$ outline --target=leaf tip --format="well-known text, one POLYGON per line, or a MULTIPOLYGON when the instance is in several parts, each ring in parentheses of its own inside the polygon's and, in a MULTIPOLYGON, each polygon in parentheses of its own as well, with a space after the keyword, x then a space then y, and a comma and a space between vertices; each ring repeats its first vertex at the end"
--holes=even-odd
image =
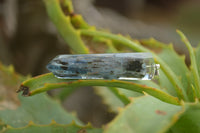
POLYGON ((57 124, 55 120, 51 120, 51 124, 54 125, 52 124, 57 124))
POLYGON ((178 33, 182 32, 178 29, 176 29, 176 32, 178 33))
POLYGON ((34 125, 34 122, 33 121, 29 121, 28 126, 34 125))
POLYGON ((129 100, 132 101, 134 100, 134 97, 128 97, 129 100))
POLYGON ((117 108, 118 112, 122 112, 123 110, 123 108, 121 107, 119 107, 117 108))
POLYGON ((25 86, 22 84, 21 84, 20 88, 17 90, 15 91, 18 93, 22 91, 22 96, 30 96, 30 94, 29 87, 25 86))
MULTIPOLYGON (((7 124, 4 128, 4 130, 8 129, 12 129, 12 126, 8 125, 7 124)), ((1 129, 0 131, 2 131, 1 129)))
POLYGON ((89 121, 86 126, 88 128, 92 128, 93 127, 91 123, 89 121))
POLYGON ((144 91, 143 92, 144 96, 148 96, 148 93, 144 91))

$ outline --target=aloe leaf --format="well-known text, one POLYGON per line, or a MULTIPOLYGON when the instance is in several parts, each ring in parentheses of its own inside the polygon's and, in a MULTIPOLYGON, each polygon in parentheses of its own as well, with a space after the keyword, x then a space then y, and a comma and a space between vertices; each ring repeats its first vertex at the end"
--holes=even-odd
POLYGON ((199 133, 200 131, 200 125, 199 127, 200 119, 200 103, 196 102, 197 103, 185 103, 186 112, 185 110, 185 112, 176 123, 172 126, 168 132, 175 133, 199 133))
POLYGON ((117 96, 119 100, 120 99, 124 104, 125 105, 129 104, 130 102, 130 101, 124 94, 120 92, 119 88, 113 87, 109 87, 109 89, 114 95, 115 93, 116 98, 117 96))
POLYGON ((131 39, 124 37, 120 35, 116 35, 106 32, 91 30, 92 29, 88 30, 82 30, 84 29, 80 30, 81 34, 87 36, 92 36, 101 37, 105 38, 110 39, 115 42, 119 43, 135 51, 140 52, 150 52, 152 53, 156 63, 160 64, 161 68, 171 83, 174 87, 176 91, 177 95, 179 98, 187 101, 188 99, 188 98, 181 82, 177 77, 173 71, 170 68, 167 63, 164 62, 157 54, 153 53, 152 52, 152 51, 142 46, 137 43, 132 41, 131 39))
MULTIPOLYGON (((118 112, 119 107, 120 108, 123 108, 125 106, 123 102, 114 95, 109 89, 110 88, 104 87, 94 87, 95 93, 99 96, 101 97, 102 101, 103 104, 108 105, 108 108, 109 112, 118 112)), ((118 88, 119 92, 121 89, 118 88)))
MULTIPOLYGON (((96 88, 95 86, 95 91, 100 97, 101 95, 104 104, 109 105, 110 112, 111 111, 118 112, 119 108, 121 108, 125 106, 127 104, 121 101, 123 100, 121 100, 114 95, 110 89, 110 87, 108 88, 103 87, 99 88, 96 88)), ((117 89, 118 93, 122 95, 123 95, 123 97, 129 98, 134 97, 138 97, 143 95, 143 93, 139 93, 134 91, 129 90, 120 88, 114 88, 117 89)), ((137 84, 149 86, 157 89, 160 89, 159 85, 158 85, 152 81, 146 80, 142 80, 144 81, 134 81, 134 83, 138 83, 137 84)))
MULTIPOLYGON (((23 88, 23 85, 25 85, 29 87, 30 85, 31 87, 31 89, 34 90, 38 88, 43 87, 45 83, 54 83, 65 82, 67 81, 63 79, 59 79, 54 76, 53 73, 48 73, 46 74, 40 75, 27 80, 22 83, 21 87, 23 88)), ((67 80, 68 82, 72 80, 67 80)), ((20 91, 20 89, 17 90, 20 91)))
POLYGON ((0 120, 0 132, 5 128, 6 128, 7 125, 0 120))
POLYGON ((176 96, 177 95, 172 84, 170 82, 162 70, 160 70, 159 73, 160 73, 159 78, 159 82, 158 80, 160 87, 164 90, 165 90, 170 94, 174 96, 176 96))
MULTIPOLYGON (((194 100, 190 100, 194 102, 197 97, 198 99, 198 92, 195 86, 195 77, 193 73, 191 71, 189 75, 188 73, 188 78, 190 83, 189 87, 191 88, 189 89, 188 90, 188 96, 192 98, 189 98, 194 100)), ((200 74, 200 45, 196 48, 194 48, 194 52, 197 66, 198 73, 200 74)), ((194 69, 191 65, 191 70, 194 69)))
POLYGON ((36 96, 27 98, 20 96, 19 97, 21 104, 21 106, 15 110, 8 110, 8 109, 0 111, 0 119, 5 123, 12 126, 13 127, 22 127, 28 124, 30 120, 37 124, 48 124, 53 120, 54 120, 58 123, 63 124, 68 124, 72 122, 72 121, 76 121, 77 123, 81 124, 79 120, 73 115, 65 111, 58 102, 54 101, 44 94, 41 94, 36 96))
MULTIPOLYGON (((65 16, 65 15, 62 10, 60 5, 60 1, 56 0, 44 0, 45 5, 47 10, 47 12, 50 18, 55 25, 61 35, 65 41, 69 46, 75 53, 89 53, 89 52, 87 48, 84 44, 80 36, 79 32, 75 29, 71 23, 71 20, 69 16, 65 16)), ((68 10, 71 11, 73 10, 72 7, 73 6, 67 6, 69 7, 68 10)), ((71 2, 70 0, 68 3, 64 3, 66 4, 70 4, 71 2)))
MULTIPOLYGON (((133 97, 142 96, 143 94, 136 92, 124 89, 117 88, 115 87, 111 87, 107 88, 103 87, 99 88, 100 87, 94 87, 96 88, 95 91, 98 95, 102 97, 103 103, 109 105, 110 110, 116 112, 118 112, 118 108, 121 107, 123 107, 129 103, 130 103, 130 99, 129 101, 128 97, 133 97)), ((108 46, 110 52, 115 53, 119 53, 119 51, 114 47, 113 42, 109 39, 102 38, 96 37, 95 38, 94 36, 93 41, 102 42, 106 43, 108 46)), ((144 80, 140 80, 142 81, 134 81, 134 83, 141 84, 156 88, 160 88, 159 86, 152 81, 148 80, 150 81, 144 80)))
POLYGON ((151 96, 147 95, 139 98, 133 98, 131 103, 126 107, 120 111, 119 115, 105 127, 105 132, 103 133, 121 133, 125 131, 127 133, 159 133, 167 131, 170 126, 174 124, 177 120, 178 117, 183 113, 184 109, 182 106, 178 106, 166 103, 159 100, 151 96))
POLYGON ((6 108, 13 109, 15 109, 19 106, 20 102, 18 98, 16 93, 16 89, 19 87, 20 83, 21 82, 25 79, 27 78, 22 76, 14 72, 14 68, 11 66, 5 66, 1 64, 1 61, 0 63, 0 110, 2 110, 6 108))
POLYGON ((122 88, 133 91, 140 92, 138 93, 146 92, 151 95, 163 101, 174 104, 180 104, 178 98, 176 97, 174 97, 162 91, 155 88, 146 86, 147 85, 142 85, 126 81, 114 80, 72 80, 56 79, 56 83, 55 84, 54 78, 51 73, 46 74, 42 75, 41 75, 25 81, 22 83, 21 88, 17 91, 23 91, 23 93, 25 96, 34 95, 43 92, 53 89, 60 88, 65 88, 70 87, 75 88, 83 86, 100 86, 115 87, 122 88), (40 81, 44 82, 45 80, 45 83, 40 83, 40 81), (38 83, 39 85, 35 84, 38 83))
POLYGON ((95 91, 95 93, 101 97, 102 99, 102 103, 108 105, 109 109, 109 111, 114 112, 118 112, 118 109, 123 107, 127 105, 130 102, 129 97, 133 97, 134 95, 134 97, 143 95, 144 94, 140 93, 124 89, 118 88, 116 88, 114 87, 114 91, 117 91, 118 94, 114 94, 112 90, 111 90, 113 87, 105 88, 107 87, 94 87, 95 91), (120 95, 120 98, 117 97, 117 95, 120 95))
POLYGON ((191 70, 192 74, 194 77, 195 89, 197 93, 197 96, 199 99, 200 95, 200 78, 198 70, 198 68, 195 55, 193 48, 188 40, 184 34, 179 30, 177 30, 177 32, 180 36, 182 40, 185 44, 187 47, 190 55, 191 65, 191 70))
POLYGON ((160 87, 156 82, 155 80, 155 82, 152 80, 140 80, 136 81, 132 81, 135 83, 148 86, 151 87, 161 90, 163 89, 161 88, 160 87))
POLYGON ((86 29, 93 28, 90 26, 86 23, 81 15, 76 14, 76 15, 71 16, 71 21, 72 25, 76 28, 86 29))
POLYGON ((139 41, 141 44, 147 47, 151 48, 155 50, 158 50, 160 49, 163 50, 161 49, 167 47, 167 44, 161 42, 153 38, 149 38, 151 39, 143 39, 139 41))
MULTIPOLYGON (((152 38, 150 39, 141 40, 141 43, 146 46, 151 48, 157 52, 158 52, 158 56, 165 62, 176 75, 179 79, 181 82, 186 92, 187 90, 188 89, 192 89, 187 87, 189 87, 189 79, 187 75, 190 73, 185 62, 185 56, 181 55, 178 55, 174 49, 172 44, 165 44, 156 40, 152 38)), ((174 87, 167 78, 165 74, 164 74, 162 70, 161 70, 159 78, 160 83, 161 87, 167 89, 168 92, 173 95, 176 96, 175 88, 174 87)))
MULTIPOLYGON (((0 79, 1 92, 0 95, 0 119, 1 123, 9 125, 16 128, 18 127, 22 127, 26 125, 31 121, 35 122, 37 124, 47 124, 51 123, 52 120, 54 120, 58 123, 64 124, 68 124, 72 122, 72 121, 76 121, 78 124, 82 124, 75 116, 70 113, 66 112, 61 106, 60 103, 57 102, 48 97, 46 94, 41 94, 34 97, 24 98, 26 97, 18 96, 16 92, 16 91, 19 86, 20 82, 26 78, 22 76, 21 76, 14 72, 14 71, 13 67, 7 67, 0 64, 0 77, 4 77, 0 79)), ((36 86, 37 82, 34 82, 36 86)))
POLYGON ((98 128, 93 128, 89 125, 85 126, 79 126, 74 123, 73 123, 66 125, 57 124, 55 121, 52 121, 52 123, 48 125, 39 125, 32 122, 28 122, 30 123, 26 126, 21 128, 14 128, 10 126, 9 126, 1 132, 3 133, 102 133, 102 129, 98 128))
POLYGON ((74 88, 70 87, 72 88, 68 87, 67 88, 63 88, 61 91, 60 90, 58 94, 53 97, 60 99, 58 100, 62 100, 60 101, 62 102, 71 94, 79 88, 74 88))
MULTIPOLYGON (((173 48, 173 46, 172 45, 168 45, 170 46, 166 47, 160 52, 159 56, 170 68, 176 75, 179 79, 181 82, 183 86, 185 92, 187 92, 187 91, 189 84, 189 80, 187 76, 190 72, 185 63, 185 57, 183 56, 178 55, 173 48)), ((165 78, 166 76, 162 73, 159 79, 161 87, 165 88, 169 90, 170 94, 175 94, 175 88, 170 85, 170 81, 166 78, 165 78)))
POLYGON ((198 45, 198 46, 195 50, 194 48, 195 52, 194 50, 195 53, 197 66, 198 72, 200 77, 200 45, 198 45))

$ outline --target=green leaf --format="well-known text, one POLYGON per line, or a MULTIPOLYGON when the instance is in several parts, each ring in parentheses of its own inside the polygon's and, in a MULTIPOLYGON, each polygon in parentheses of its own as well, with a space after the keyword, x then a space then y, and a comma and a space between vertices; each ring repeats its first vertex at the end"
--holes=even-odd
MULTIPOLYGON (((97 95, 99 95, 102 99, 104 104, 108 105, 108 106, 110 110, 111 111, 118 112, 119 110, 119 108, 123 108, 123 107, 128 104, 126 104, 121 101, 123 100, 121 100, 110 90, 110 86, 109 88, 103 87, 95 87, 95 91, 97 95)), ((117 89, 118 93, 122 95, 124 96, 122 97, 128 97, 126 98, 135 97, 141 96, 144 94, 140 93, 120 88, 114 88, 117 89)), ((130 103, 130 100, 129 101, 130 103)))
POLYGON ((54 95, 56 96, 52 96, 58 99, 62 102, 71 94, 76 90, 79 88, 74 88, 70 87, 72 88, 68 87, 66 88, 65 88, 58 92, 60 93, 56 94, 54 95))
POLYGON ((196 59, 195 54, 193 48, 190 43, 186 37, 181 31, 177 30, 177 32, 180 36, 183 42, 184 44, 185 42, 185 44, 188 49, 190 55, 191 65, 191 72, 194 79, 194 88, 196 92, 197 97, 200 98, 200 76, 199 76, 197 63, 198 61, 196 63, 196 59))
MULTIPOLYGON (((108 105, 109 109, 109 111, 114 112, 112 111, 117 112, 118 112, 118 108, 121 107, 121 108, 124 107, 124 103, 113 94, 109 89, 110 88, 102 87, 94 87, 95 91, 96 94, 99 95, 102 99, 102 103, 108 105)), ((117 89, 121 92, 121 91, 118 87, 117 89)))
POLYGON ((174 96, 177 96, 177 94, 173 86, 166 76, 162 70, 160 70, 159 73, 160 73, 159 77, 159 81, 158 82, 160 86, 163 90, 165 90, 170 94, 174 96))
MULTIPOLYGON (((188 75, 190 72, 186 65, 185 60, 185 56, 181 55, 183 56, 178 55, 174 49, 172 44, 165 44, 156 40, 152 38, 150 39, 141 40, 141 43, 146 46, 151 48, 160 54, 157 55, 169 66, 169 67, 175 74, 179 79, 181 81, 182 85, 186 92, 190 89, 191 89, 189 85, 189 80, 188 75)), ((162 70, 160 70, 159 82, 161 87, 167 90, 167 92, 168 92, 174 96, 177 96, 174 86, 171 83, 162 70)))
MULTIPOLYGON (((50 18, 55 25, 59 32, 63 38, 64 40, 75 53, 89 53, 88 49, 84 44, 79 33, 73 26, 71 23, 71 20, 69 16, 65 16, 65 15, 62 10, 60 5, 60 1, 56 0, 44 0, 45 5, 47 10, 47 12, 50 18)), ((70 2, 66 3, 64 3, 69 5, 69 10, 72 11, 72 5, 70 8, 70 2)))
POLYGON ((125 108, 121 110, 120 114, 110 123, 105 127, 105 133, 121 133, 125 131, 127 133, 158 133, 165 132, 170 126, 176 122, 180 114, 182 114, 183 110, 184 110, 183 107, 170 104, 161 101, 155 98, 148 95, 142 97, 133 99, 131 103, 125 108))
MULTIPOLYGON (((189 74, 189 71, 185 63, 185 57, 183 56, 178 55, 173 48, 172 44, 167 47, 165 47, 159 55, 159 56, 170 68, 176 75, 178 77, 182 84, 185 90, 186 91, 187 91, 189 84, 189 80, 187 75, 189 74)), ((161 87, 166 88, 172 95, 176 96, 175 88, 172 86, 170 82, 164 74, 165 73, 161 72, 160 79, 159 77, 161 87)))
MULTIPOLYGON (((10 125, 13 127, 22 127, 26 125, 31 121, 32 121, 37 124, 47 124, 51 123, 52 120, 54 120, 58 123, 64 124, 68 124, 72 122, 72 121, 76 121, 78 124, 82 124, 81 123, 75 116, 70 113, 66 112, 61 106, 60 103, 57 102, 48 97, 45 93, 32 97, 28 97, 28 98, 17 95, 16 91, 21 81, 22 80, 26 78, 15 73, 13 67, 7 67, 0 64, 0 77, 4 77, 0 79, 0 85, 1 87, 0 92, 1 90, 0 96, 1 100, 0 105, 0 119, 1 123, 10 125)), ((34 82, 36 86, 37 82, 34 82)))
POLYGON ((199 46, 195 49, 194 53, 195 52, 196 59, 197 67, 199 75, 200 77, 200 45, 197 45, 199 46))
POLYGON ((57 123, 53 121, 51 124, 47 125, 39 125, 35 124, 32 122, 29 123, 26 127, 18 128, 14 128, 9 126, 3 131, 1 132, 4 133, 102 133, 102 129, 96 129, 91 127, 90 125, 86 126, 79 126, 74 123, 68 125, 64 125, 58 124, 57 123))
POLYGON ((185 108, 186 106, 186 110, 185 112, 176 123, 172 127, 169 131, 169 132, 174 133, 199 133, 200 131, 200 103, 191 103, 193 104, 186 103, 185 108))
POLYGON ((0 131, 1 133, 2 129, 6 128, 6 124, 0 121, 0 131))
POLYGON ((37 124, 47 124, 51 123, 52 120, 54 120, 58 123, 63 124, 68 124, 72 122, 73 121, 75 121, 80 124, 80 122, 76 117, 71 114, 66 112, 61 106, 58 102, 54 101, 51 99, 45 94, 42 94, 27 98, 25 97, 19 96, 20 102, 21 102, 21 106, 15 110, 4 110, 0 111, 0 119, 5 123, 12 126, 13 127, 22 127, 28 124, 30 120, 37 124))
POLYGON ((27 95, 25 96, 34 95, 43 92, 53 89, 60 88, 66 88, 70 87, 75 88, 83 86, 99 86, 116 87, 125 89, 142 93, 143 91, 149 94, 158 98, 163 101, 170 103, 179 105, 180 104, 178 98, 176 97, 174 97, 158 89, 144 85, 137 84, 132 82, 116 80, 71 80, 55 79, 56 78, 51 76, 54 74, 49 73, 51 74, 47 73, 49 74, 45 74, 38 77, 33 78, 23 82, 20 89, 17 91, 23 91, 23 94, 27 95), (42 81, 43 82, 43 79, 46 83, 41 84, 40 81, 42 81), (34 84, 37 83, 39 84, 34 84))
MULTIPOLYGON (((125 105, 129 104, 130 102, 130 101, 127 96, 126 98, 126 95, 125 95, 121 92, 119 88, 113 87, 109 87, 109 89, 114 95, 115 93, 116 98, 117 96, 119 100, 120 99, 123 103, 125 105)), ((121 90, 123 90, 122 88, 121 90)))
POLYGON ((6 108, 12 109, 16 109, 19 105, 20 103, 18 98, 17 95, 16 91, 18 87, 19 87, 21 82, 26 78, 14 72, 14 68, 11 66, 5 66, 1 64, 1 61, 0 63, 0 110, 2 110, 6 108))
MULTIPOLYGON (((188 76, 190 80, 190 88, 192 89, 188 89, 188 96, 193 98, 193 100, 190 100, 194 102, 197 97, 198 92, 197 91, 195 88, 195 81, 193 73, 190 73, 188 76)), ((196 60, 198 73, 200 74, 200 45, 198 45, 198 47, 194 49, 195 58, 196 60)), ((194 69, 192 67, 191 65, 191 69, 194 69)))
POLYGON ((153 50, 158 49, 156 50, 161 50, 161 49, 166 47, 168 45, 166 44, 165 44, 159 41, 154 39, 155 38, 151 38, 149 39, 144 39, 140 40, 140 43, 145 46, 149 48, 152 48, 153 50))
MULTIPOLYGON (((114 95, 110 89, 110 86, 109 88, 101 87, 100 88, 98 87, 96 88, 95 86, 95 91, 98 95, 102 97, 103 101, 104 104, 109 105, 111 111, 118 112, 119 108, 121 108, 125 106, 127 104, 125 104, 118 98, 117 98, 115 94, 114 95)), ((129 98, 134 97, 138 97, 143 95, 143 93, 139 93, 134 91, 129 90, 120 88, 114 88, 117 89, 119 94, 123 95, 129 98)), ((141 85, 144 85, 156 88, 156 89, 160 89, 160 87, 155 83, 152 81, 145 80, 141 81, 135 81, 133 82, 141 85)))
POLYGON ((22 83, 20 88, 16 91, 19 92, 23 89, 23 90, 25 92, 22 95, 28 96, 29 94, 29 90, 30 92, 29 88, 25 88, 24 86, 28 86, 27 87, 31 86, 31 90, 35 90, 35 89, 43 87, 46 83, 57 83, 69 81, 69 82, 74 80, 69 80, 59 79, 54 76, 53 73, 49 73, 41 75, 28 79, 22 83), (26 89, 28 90, 24 90, 24 89, 26 89))
POLYGON ((185 89, 184 89, 182 84, 175 74, 170 68, 167 63, 164 62, 158 55, 154 53, 150 50, 135 42, 128 38, 124 37, 120 35, 115 35, 107 32, 91 30, 86 30, 81 29, 80 32, 82 35, 89 36, 93 36, 100 37, 112 40, 113 41, 125 46, 131 49, 132 50, 139 52, 148 52, 152 53, 153 56, 156 63, 160 64, 161 68, 171 83, 174 87, 176 91, 177 95, 179 98, 187 101, 188 99, 185 89))
POLYGON ((153 80, 136 80, 138 81, 133 81, 134 83, 139 84, 145 86, 145 85, 151 87, 155 88, 159 90, 162 90, 158 84, 156 83, 157 81, 154 82, 153 80))

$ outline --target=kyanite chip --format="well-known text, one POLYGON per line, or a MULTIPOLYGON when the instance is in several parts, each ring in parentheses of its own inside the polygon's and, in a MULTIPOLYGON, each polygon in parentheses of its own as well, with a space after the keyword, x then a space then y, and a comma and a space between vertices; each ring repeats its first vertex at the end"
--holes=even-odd
POLYGON ((112 54, 90 54, 68 55, 59 55, 54 58, 47 66, 47 69, 53 73, 56 77, 64 79, 108 79, 129 80, 151 80, 154 76, 158 74, 158 71, 159 65, 155 63, 150 53, 114 53, 112 54))

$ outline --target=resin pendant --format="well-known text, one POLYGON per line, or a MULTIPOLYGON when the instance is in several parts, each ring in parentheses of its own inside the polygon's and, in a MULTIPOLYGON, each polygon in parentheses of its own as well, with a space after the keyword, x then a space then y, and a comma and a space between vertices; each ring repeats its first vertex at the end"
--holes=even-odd
POLYGON ((129 80, 150 80, 156 75, 158 75, 159 64, 155 64, 151 54, 149 53, 113 53, 111 54, 91 54, 69 55, 59 55, 54 58, 47 66, 47 69, 53 73, 57 78, 68 79, 108 79, 129 80))

